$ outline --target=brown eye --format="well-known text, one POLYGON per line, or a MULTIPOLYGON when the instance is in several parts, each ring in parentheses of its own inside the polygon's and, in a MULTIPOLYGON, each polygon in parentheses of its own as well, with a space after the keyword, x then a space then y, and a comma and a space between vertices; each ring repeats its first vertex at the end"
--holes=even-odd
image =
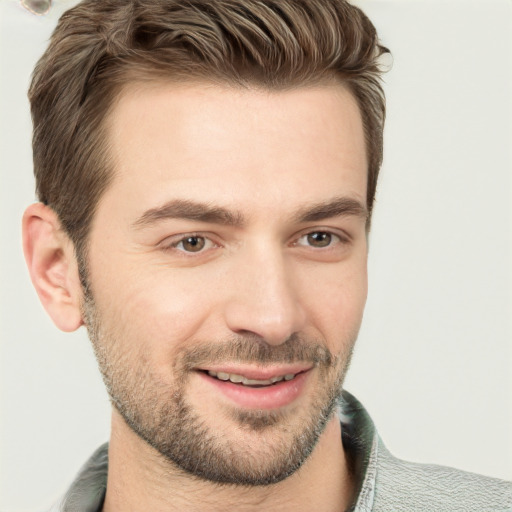
POLYGON ((314 232, 307 235, 307 242, 309 246, 320 248, 326 247, 330 245, 332 241, 332 234, 325 232, 314 232))
POLYGON ((198 252, 202 250, 205 246, 206 242, 204 237, 196 236, 190 236, 180 241, 177 247, 182 246, 183 250, 189 252, 198 252))

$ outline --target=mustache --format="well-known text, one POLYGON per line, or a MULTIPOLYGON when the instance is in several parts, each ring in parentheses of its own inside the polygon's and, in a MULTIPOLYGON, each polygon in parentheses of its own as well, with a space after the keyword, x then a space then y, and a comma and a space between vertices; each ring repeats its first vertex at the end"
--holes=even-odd
POLYGON ((295 333, 280 345, 270 345, 261 338, 255 335, 237 336, 217 342, 186 348, 178 358, 181 367, 186 370, 193 370, 200 366, 229 362, 244 364, 260 364, 258 365, 285 363, 312 363, 316 366, 325 367, 331 366, 336 358, 324 345, 295 333))

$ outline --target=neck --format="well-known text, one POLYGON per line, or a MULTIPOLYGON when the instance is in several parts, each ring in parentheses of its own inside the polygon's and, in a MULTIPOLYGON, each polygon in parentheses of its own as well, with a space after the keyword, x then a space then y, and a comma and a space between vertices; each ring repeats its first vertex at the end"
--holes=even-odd
POLYGON ((311 510, 326 512, 345 510, 349 505, 353 489, 341 440, 341 428, 336 416, 331 419, 313 451, 304 464, 297 472, 277 484, 251 487, 219 484, 199 479, 182 471, 133 433, 118 413, 113 412, 112 431, 109 449, 108 483, 103 512, 123 512, 135 510, 182 511, 201 511, 223 512, 231 508, 244 512, 266 510, 285 511, 311 510))

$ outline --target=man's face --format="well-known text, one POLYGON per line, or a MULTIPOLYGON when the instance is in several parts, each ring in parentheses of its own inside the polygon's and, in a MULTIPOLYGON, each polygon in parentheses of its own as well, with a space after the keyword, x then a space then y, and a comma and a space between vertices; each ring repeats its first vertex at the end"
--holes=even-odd
POLYGON ((87 272, 91 292, 84 302, 84 317, 115 409, 136 434, 181 468, 209 480, 255 485, 279 481, 295 471, 306 459, 333 413, 362 317, 366 294, 366 162, 362 122, 355 100, 343 87, 334 85, 281 92, 242 90, 205 84, 134 86, 126 88, 108 120, 115 171, 114 179, 100 201, 91 230, 87 272))

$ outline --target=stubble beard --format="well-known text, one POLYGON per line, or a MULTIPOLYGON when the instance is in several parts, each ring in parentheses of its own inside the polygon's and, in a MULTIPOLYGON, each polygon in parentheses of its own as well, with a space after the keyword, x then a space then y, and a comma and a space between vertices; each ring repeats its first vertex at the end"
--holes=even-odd
POLYGON ((130 428, 176 468, 203 480, 225 484, 248 486, 270 485, 281 481, 294 473, 304 464, 339 405, 344 377, 348 368, 357 332, 343 346, 347 348, 342 354, 334 356, 320 343, 295 335, 279 346, 271 346, 254 337, 238 337, 218 343, 204 344, 181 351, 175 359, 172 372, 174 385, 172 389, 155 374, 142 351, 135 356, 123 350, 123 336, 116 333, 102 321, 88 286, 84 291, 83 316, 111 402, 130 428), (295 419, 287 412, 268 410, 251 410, 233 409, 227 419, 226 428, 214 430, 205 418, 187 402, 186 390, 191 371, 201 365, 227 361, 264 364, 302 362, 313 363, 318 374, 318 386, 307 406, 307 412, 295 413, 295 419))

